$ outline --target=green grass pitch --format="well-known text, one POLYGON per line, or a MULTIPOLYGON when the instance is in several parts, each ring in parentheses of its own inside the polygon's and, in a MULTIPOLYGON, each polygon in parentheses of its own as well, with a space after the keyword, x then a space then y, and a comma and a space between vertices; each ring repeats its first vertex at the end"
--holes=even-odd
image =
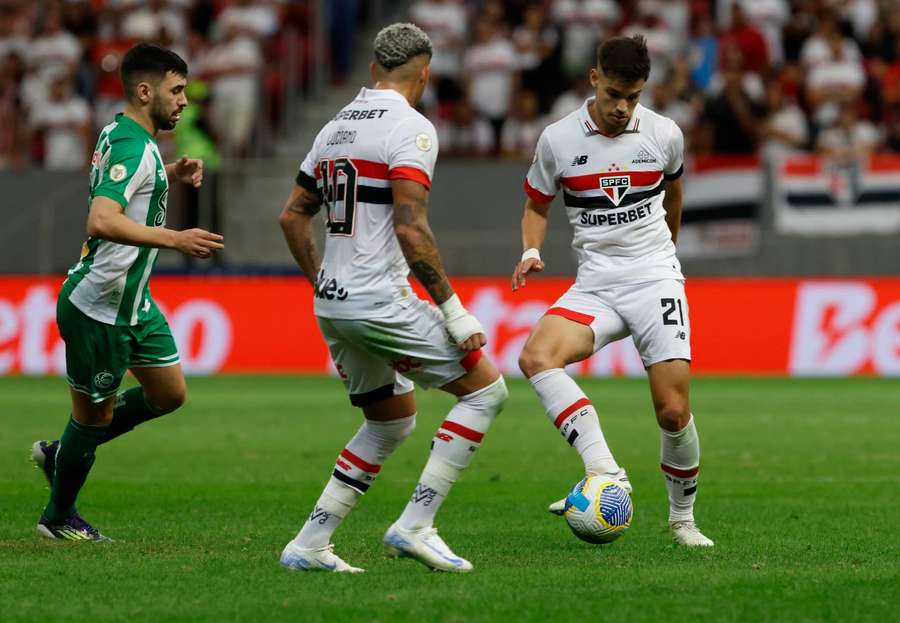
POLYGON ((0 621, 412 621, 435 622, 496 621, 890 621, 900 616, 900 388, 898 380, 695 379, 691 401, 702 440, 703 464, 697 510, 698 523, 717 542, 713 550, 697 551, 674 547, 667 532, 664 484, 658 468, 658 436, 644 380, 590 380, 582 384, 598 408, 608 440, 633 481, 635 514, 631 531, 612 545, 600 547, 582 543, 544 509, 580 478, 580 461, 548 422, 527 382, 510 381, 511 398, 472 464, 440 512, 437 525, 450 545, 476 565, 473 574, 462 576, 432 573, 413 561, 383 558, 381 535, 400 512, 427 457, 431 435, 453 401, 439 392, 419 392, 419 428, 387 463, 377 482, 335 536, 338 553, 369 572, 356 576, 288 572, 277 565, 281 547, 296 533, 331 471, 335 456, 361 422, 336 379, 320 378, 226 377, 190 379, 189 403, 181 412, 144 426, 101 449, 78 508, 115 542, 100 544, 47 542, 33 530, 48 491, 26 457, 33 439, 58 436, 67 416, 67 391, 60 379, 1 378, 0 392, 0 621))

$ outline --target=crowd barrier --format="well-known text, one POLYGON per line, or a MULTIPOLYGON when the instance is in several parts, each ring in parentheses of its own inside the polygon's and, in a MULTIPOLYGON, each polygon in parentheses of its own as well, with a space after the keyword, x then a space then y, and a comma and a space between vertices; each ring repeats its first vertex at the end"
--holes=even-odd
MULTIPOLYGON (((696 374, 824 376, 873 375, 900 376, 900 278, 816 279, 697 279, 687 280, 692 330, 693 369, 696 374)), ((267 372, 278 373, 333 373, 333 368, 312 314, 312 289, 301 277, 159 277, 152 279, 152 294, 168 318, 188 374, 267 372)), ((55 326, 55 298, 62 278, 0 277, 0 374, 63 374, 65 349, 55 326)), ((507 375, 518 375, 517 358, 532 326, 572 281, 560 278, 530 278, 525 288, 513 294, 505 278, 459 278, 452 281, 465 304, 483 322, 489 342, 485 350, 507 375)), ((611 344, 591 358, 573 366, 573 373, 592 376, 642 375, 644 370, 630 338, 611 344)))

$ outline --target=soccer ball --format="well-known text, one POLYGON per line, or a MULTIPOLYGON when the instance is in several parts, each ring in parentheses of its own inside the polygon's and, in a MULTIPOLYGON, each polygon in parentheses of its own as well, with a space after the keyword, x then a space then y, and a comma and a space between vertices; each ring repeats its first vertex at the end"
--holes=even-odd
POLYGON ((601 477, 587 477, 575 485, 566 498, 564 512, 567 523, 575 535, 586 542, 598 544, 609 543, 620 537, 630 526, 633 514, 633 506, 629 493, 618 484, 601 477))

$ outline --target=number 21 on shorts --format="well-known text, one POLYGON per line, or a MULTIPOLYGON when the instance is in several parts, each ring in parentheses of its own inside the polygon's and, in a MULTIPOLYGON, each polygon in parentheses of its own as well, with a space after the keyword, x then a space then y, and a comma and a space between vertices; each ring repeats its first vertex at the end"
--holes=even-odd
POLYGON ((661 298, 660 303, 663 311, 662 315, 663 325, 685 326, 682 300, 673 298, 661 298), (677 310, 677 316, 674 314, 677 310))

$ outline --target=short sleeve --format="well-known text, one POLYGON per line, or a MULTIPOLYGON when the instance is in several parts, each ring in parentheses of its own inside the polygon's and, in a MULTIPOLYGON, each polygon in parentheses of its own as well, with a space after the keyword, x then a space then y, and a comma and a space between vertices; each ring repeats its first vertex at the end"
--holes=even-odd
POLYGON ((423 117, 417 116, 402 121, 392 133, 389 138, 387 150, 387 162, 389 169, 389 180, 406 179, 415 181, 430 189, 439 147, 436 131, 432 123, 423 117))
POLYGON ((149 154, 142 141, 135 139, 127 139, 111 142, 109 156, 104 167, 100 172, 100 181, 94 192, 94 196, 104 196, 117 201, 125 210, 137 190, 154 174, 155 166, 149 166, 148 162, 153 161, 152 154, 149 159, 144 157, 149 154))
POLYGON ((319 194, 319 190, 316 180, 316 166, 317 160, 315 143, 313 147, 302 162, 296 177, 296 184, 310 192, 319 194))
POLYGON ((552 201, 559 187, 556 160, 551 148, 546 128, 539 137, 531 166, 527 173, 524 185, 526 194, 533 200, 539 203, 548 203, 552 201))
POLYGON ((671 124, 671 129, 669 138, 667 142, 665 151, 666 155, 666 162, 664 168, 664 177, 665 181, 673 181, 681 177, 683 170, 684 137, 682 131, 674 121, 671 124))

